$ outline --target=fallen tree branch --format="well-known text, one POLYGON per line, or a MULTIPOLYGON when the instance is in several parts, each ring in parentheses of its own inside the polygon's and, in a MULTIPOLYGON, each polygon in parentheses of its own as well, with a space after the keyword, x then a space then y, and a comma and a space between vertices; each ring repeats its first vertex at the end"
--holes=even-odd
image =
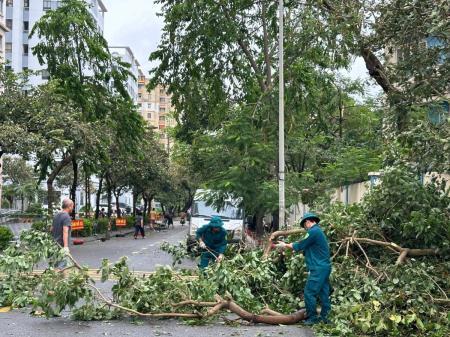
POLYGON ((381 246, 395 251, 400 254, 396 262, 396 265, 399 265, 405 262, 406 257, 431 256, 439 255, 440 252, 439 249, 413 249, 402 247, 395 243, 370 239, 369 238, 347 237, 342 240, 342 243, 347 242, 347 246, 356 242, 360 247, 360 243, 364 243, 381 246))
POLYGON ((269 238, 266 246, 264 252, 264 257, 267 257, 272 249, 272 244, 278 237, 283 236, 293 235, 296 234, 303 233, 306 231, 302 228, 297 228, 297 229, 278 231, 272 233, 269 238))
POLYGON ((191 300, 187 300, 177 303, 173 304, 173 307, 177 307, 190 305, 197 306, 205 307, 212 306, 210 307, 217 305, 217 302, 204 302, 191 300))
MULTIPOLYGON (((284 315, 271 310, 268 308, 264 309, 266 314, 254 314, 247 311, 241 307, 231 299, 224 300, 218 295, 215 296, 216 302, 206 302, 187 300, 173 304, 174 307, 178 307, 192 305, 199 307, 210 307, 206 314, 196 313, 179 313, 175 312, 163 313, 143 313, 136 310, 119 305, 106 297, 97 287, 90 283, 85 284, 93 289, 97 298, 106 305, 123 311, 131 315, 140 317, 163 318, 196 318, 200 319, 216 315, 222 310, 228 310, 234 313, 242 319, 252 323, 262 323, 274 325, 285 324, 283 325, 295 324, 306 318, 306 311, 303 309, 292 314, 284 315)), ((68 256, 74 264, 75 268, 81 271, 85 271, 72 256, 68 256)))

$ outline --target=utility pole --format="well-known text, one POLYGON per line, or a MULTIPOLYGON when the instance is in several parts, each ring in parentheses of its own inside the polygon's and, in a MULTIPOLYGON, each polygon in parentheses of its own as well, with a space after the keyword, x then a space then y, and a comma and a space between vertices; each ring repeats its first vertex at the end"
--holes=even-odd
POLYGON ((284 0, 279 0, 279 170, 278 174, 279 186, 279 224, 280 228, 285 228, 285 156, 284 133, 284 49, 284 0))

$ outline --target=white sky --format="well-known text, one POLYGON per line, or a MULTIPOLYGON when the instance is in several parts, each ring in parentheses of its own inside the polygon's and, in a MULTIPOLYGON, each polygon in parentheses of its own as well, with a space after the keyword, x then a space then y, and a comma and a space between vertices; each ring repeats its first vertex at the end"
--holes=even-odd
MULTIPOLYGON (((146 74, 152 65, 148 60, 150 53, 156 50, 161 36, 161 32, 163 25, 163 18, 156 15, 160 10, 159 6, 154 4, 152 0, 103 0, 108 11, 105 15, 105 36, 110 46, 129 46, 137 58, 146 74)), ((362 58, 357 58, 354 63, 353 67, 348 75, 353 79, 369 80, 369 76, 362 58)), ((370 96, 378 94, 381 91, 377 85, 366 86, 367 92, 370 96)))
POLYGON ((146 72, 152 67, 148 59, 151 52, 156 50, 159 42, 163 25, 163 18, 156 15, 159 11, 159 6, 155 5, 152 0, 103 0, 108 11, 105 15, 105 29, 104 34, 110 46, 129 46, 142 66, 143 70, 146 72))

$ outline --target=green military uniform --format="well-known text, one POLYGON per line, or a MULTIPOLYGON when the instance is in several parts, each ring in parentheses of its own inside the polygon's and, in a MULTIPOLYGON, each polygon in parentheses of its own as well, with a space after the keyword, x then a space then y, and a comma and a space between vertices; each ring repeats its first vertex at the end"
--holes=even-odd
POLYGON ((215 260, 220 254, 224 254, 227 246, 227 231, 223 227, 223 223, 222 219, 218 216, 213 216, 209 223, 197 229, 196 234, 197 239, 202 239, 208 249, 208 251, 202 253, 200 261, 199 268, 202 269, 206 268, 211 260, 215 261, 215 260), (212 228, 218 228, 220 231, 213 231, 212 228))
MULTIPOLYGON (((322 306, 320 319, 327 321, 328 314, 331 309, 330 296, 330 290, 329 277, 331 272, 330 251, 327 239, 318 223, 308 229, 304 239, 292 244, 294 251, 303 251, 305 256, 306 263, 309 274, 304 291, 305 304, 308 318, 307 323, 315 323, 319 321, 316 309, 316 298, 319 297, 322 306)), ((303 225, 306 220, 314 220, 318 222, 321 220, 312 213, 307 213, 302 219, 301 224, 303 225)))

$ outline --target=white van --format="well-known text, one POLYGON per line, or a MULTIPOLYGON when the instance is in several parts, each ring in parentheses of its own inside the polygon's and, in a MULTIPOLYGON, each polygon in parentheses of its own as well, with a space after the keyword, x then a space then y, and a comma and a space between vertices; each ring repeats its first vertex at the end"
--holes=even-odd
POLYGON ((204 225, 208 224, 211 219, 211 217, 216 215, 220 216, 228 233, 228 242, 238 242, 244 239, 244 213, 242 209, 237 206, 238 202, 231 200, 226 200, 224 207, 218 209, 212 205, 207 204, 202 195, 205 194, 201 192, 196 194, 193 204, 189 213, 188 219, 189 229, 187 240, 188 252, 197 244, 196 237, 196 233, 197 229, 204 225))

